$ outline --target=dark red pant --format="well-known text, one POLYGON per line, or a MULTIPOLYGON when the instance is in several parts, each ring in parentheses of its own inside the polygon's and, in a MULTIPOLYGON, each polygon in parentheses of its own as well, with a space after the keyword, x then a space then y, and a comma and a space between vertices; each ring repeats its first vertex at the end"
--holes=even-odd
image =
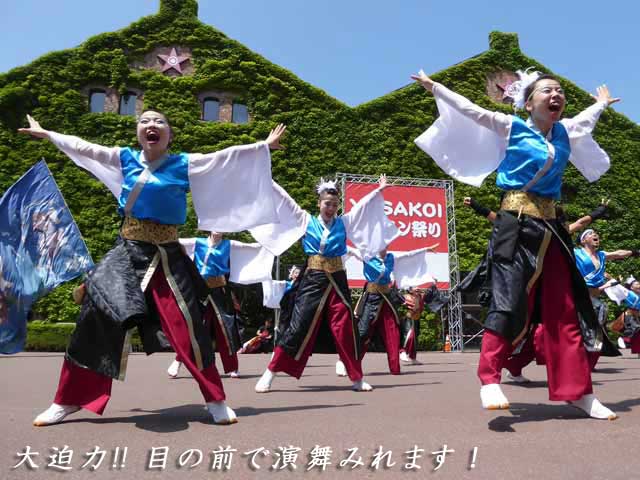
POLYGON ((631 352, 635 354, 640 352, 640 331, 630 338, 630 344, 631 352))
MULTIPOLYGON (((392 375, 400 375, 400 363, 399 359, 400 347, 400 331, 395 319, 395 316, 387 302, 383 300, 382 306, 375 322, 370 328, 368 338, 369 340, 377 334, 381 337, 386 350, 389 368, 392 375)), ((369 342, 365 342, 362 348, 362 358, 365 355, 368 349, 369 342)))
MULTIPOLYGON (((146 288, 151 294, 159 315, 162 329, 177 355, 192 375, 198 384, 206 402, 223 401, 225 396, 221 380, 214 363, 203 370, 199 370, 196 365, 192 349, 187 323, 168 284, 160 265, 146 288)), ((65 359, 63 363, 58 388, 54 402, 63 405, 76 405, 99 414, 102 414, 111 395, 112 378, 100 374, 88 369, 80 367, 65 359)))
MULTIPOLYGON (((552 237, 543 262, 543 272, 529 294, 529 311, 532 311, 536 288, 540 290, 540 314, 543 339, 541 351, 546 362, 550 400, 561 401, 579 400, 585 394, 592 393, 592 389, 589 358, 583 344, 582 337, 578 323, 576 308, 573 299, 570 268, 561 250, 562 246, 556 238, 552 237)), ((490 330, 486 330, 483 336, 481 352, 478 369, 478 375, 483 385, 496 383, 500 383, 502 369, 507 364, 507 360, 512 351, 512 344, 505 338, 490 330)))
MULTIPOLYGON (((361 363, 362 359, 356 357, 355 341, 350 310, 342 301, 339 295, 335 291, 332 286, 324 308, 324 317, 333 336, 340 360, 344 363, 349 377, 354 382, 360 380, 363 376, 361 363)), ((274 350, 274 354, 267 368, 273 372, 284 372, 298 379, 302 376, 304 369, 313 350, 319 330, 323 321, 322 313, 320 319, 316 324, 305 348, 297 360, 288 354, 278 345, 274 350)))

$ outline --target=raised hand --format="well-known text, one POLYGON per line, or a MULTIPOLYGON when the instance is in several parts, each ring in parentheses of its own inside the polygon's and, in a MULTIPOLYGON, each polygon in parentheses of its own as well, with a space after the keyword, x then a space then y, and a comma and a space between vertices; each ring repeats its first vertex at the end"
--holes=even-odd
POLYGON ((411 75, 411 78, 419 83, 427 90, 431 92, 433 90, 433 86, 435 82, 429 77, 425 74, 425 72, 421 69, 418 73, 418 74, 411 75))
POLYGON ((615 98, 611 97, 608 87, 606 85, 602 85, 596 88, 596 95, 590 95, 598 102, 605 102, 608 106, 621 100, 620 98, 615 98))
POLYGON ((266 140, 266 142, 271 150, 280 150, 284 148, 279 142, 287 127, 283 124, 278 124, 270 133, 266 140))
POLYGON ((379 189, 382 190, 386 188, 388 186, 387 181, 386 174, 381 174, 378 182, 379 184, 379 189))
POLYGON ((36 138, 49 138, 49 132, 41 127, 39 123, 35 119, 29 115, 27 115, 27 119, 29 124, 29 128, 22 128, 18 129, 18 132, 28 134, 36 138))

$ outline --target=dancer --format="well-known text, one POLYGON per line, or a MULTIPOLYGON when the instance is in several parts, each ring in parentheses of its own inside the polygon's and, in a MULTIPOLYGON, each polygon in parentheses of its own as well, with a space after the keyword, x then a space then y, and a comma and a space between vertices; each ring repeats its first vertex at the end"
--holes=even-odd
POLYGON ((554 199, 559 199, 563 173, 570 160, 591 182, 600 177, 609 167, 609 158, 591 137, 591 132, 604 108, 620 99, 612 98, 605 86, 597 88, 596 103, 573 119, 560 119, 566 102, 563 88, 554 76, 519 71, 520 80, 509 89, 516 107, 525 109, 529 115, 528 120, 483 109, 436 83, 422 72, 412 77, 435 96, 440 115, 435 125, 415 140, 417 145, 430 155, 443 170, 455 178, 477 186, 493 171, 497 169, 497 185, 505 191, 489 245, 489 267, 492 296, 484 333, 478 371, 482 386, 480 392, 482 406, 487 409, 509 408, 509 403, 500 386, 501 371, 514 346, 529 333, 532 321, 537 315, 544 331, 544 347, 550 400, 570 402, 593 418, 616 419, 615 413, 601 404, 593 394, 587 350, 615 354, 616 349, 603 334, 594 314, 586 287, 576 268, 569 235, 556 218, 554 199))
POLYGON ((258 328, 255 336, 243 344, 242 349, 238 352, 243 354, 260 353, 270 353, 273 349, 273 338, 274 332, 271 318, 266 318, 264 324, 258 328))
POLYGON ((441 294, 438 290, 434 279, 433 284, 427 287, 426 291, 421 288, 409 288, 405 296, 406 313, 404 317, 401 321, 401 330, 402 338, 400 352, 400 362, 414 365, 419 363, 417 360, 417 346, 420 329, 420 319, 426 305, 431 312, 437 312, 448 302, 447 297, 441 294))
POLYGON ((381 192, 387 185, 385 175, 380 177, 379 187, 364 197, 347 214, 336 216, 339 205, 338 192, 334 182, 321 182, 317 190, 320 213, 316 218, 303 210, 278 186, 274 184, 274 188, 281 196, 279 207, 281 223, 250 230, 258 242, 275 254, 279 254, 304 233, 301 246, 308 257, 306 267, 302 272, 291 293, 293 301, 292 307, 282 311, 285 328, 278 337, 272 360, 254 389, 261 394, 270 391, 275 374, 280 371, 300 379, 312 351, 320 328, 324 324, 330 329, 338 352, 356 391, 369 391, 373 388, 364 381, 361 366, 361 351, 358 338, 358 328, 352 312, 350 295, 342 259, 347 250, 347 238, 365 255, 372 255, 381 250, 398 235, 397 227, 384 215, 384 200, 381 192))
MULTIPOLYGON (((223 238, 223 234, 218 232, 209 232, 208 238, 192 238, 180 239, 180 243, 184 247, 187 254, 194 262, 209 289, 207 301, 213 308, 215 315, 214 322, 208 327, 222 360, 225 372, 232 378, 239 378, 237 353, 242 347, 240 323, 234 304, 233 294, 227 283, 227 276, 233 283, 248 284, 258 283, 271 278, 274 257, 257 243, 247 244, 223 238)), ((177 355, 167 370, 169 377, 174 379, 178 376, 182 363, 177 355)))
POLYGON ((130 148, 109 148, 43 129, 33 118, 28 117, 29 127, 18 130, 35 137, 48 139, 76 163, 92 173, 106 185, 118 200, 118 211, 124 218, 115 247, 106 254, 86 281, 81 312, 67 350, 54 403, 33 421, 36 426, 56 424, 82 407, 101 415, 111 395, 112 378, 124 379, 131 331, 137 325, 146 353, 174 348, 198 384, 214 422, 220 424, 236 423, 236 414, 226 405, 224 390, 214 363, 211 339, 204 326, 198 301, 206 295, 206 285, 178 242, 177 225, 185 223, 187 210, 187 190, 191 190, 194 204, 201 228, 222 229, 220 217, 228 231, 238 231, 277 219, 271 188, 270 159, 269 148, 280 148, 279 141, 286 127, 280 125, 273 130, 265 142, 234 147, 210 154, 171 154, 167 151, 172 140, 172 130, 165 114, 147 109, 137 121, 137 136, 141 151, 130 148))
POLYGON ((600 300, 601 295, 608 288, 617 284, 617 280, 611 278, 606 272, 606 262, 620 260, 630 257, 636 257, 640 256, 640 250, 626 250, 622 249, 610 252, 600 250, 600 238, 597 232, 592 229, 587 229, 580 235, 579 240, 580 246, 574 249, 578 269, 584 278, 586 284, 589 289, 592 303, 597 315, 599 323, 604 326, 607 318, 607 308, 605 303, 600 300))
MULTIPOLYGON (((506 379, 514 383, 530 383, 529 379, 523 375, 522 370, 535 359, 538 365, 545 365, 543 351, 543 330, 539 323, 533 330, 514 350, 513 354, 509 356, 504 366, 506 371, 506 379)), ((569 224, 564 211, 560 206, 556 205, 556 216, 571 235, 585 229, 594 221, 604 217, 610 200, 602 199, 601 204, 590 213, 569 224)), ((471 197, 465 197, 463 204, 473 209, 476 214, 486 218, 493 223, 496 218, 496 213, 481 204, 471 197)), ((589 359, 592 370, 599 355, 593 352, 589 352, 589 359)), ((467 285, 476 272, 474 271, 469 277, 469 281, 465 280, 460 291, 467 291, 472 290, 467 285)), ((479 270, 486 270, 486 256, 482 262, 479 270)), ((607 334, 603 325, 603 334, 607 334)))
POLYGON ((628 307, 624 313, 624 322, 623 341, 629 344, 632 353, 638 354, 640 358, 640 282, 632 276, 625 281, 625 286, 629 289, 630 293, 625 299, 625 303, 628 307))
MULTIPOLYGON (((358 321, 360 341, 362 346, 362 358, 366 353, 369 346, 376 336, 381 339, 386 351, 389 369, 391 374, 400 375, 400 332, 401 324, 397 309, 405 301, 392 287, 395 279, 400 279, 399 286, 403 288, 414 287, 427 282, 432 282, 433 278, 427 273, 427 260, 426 253, 434 250, 438 245, 434 245, 411 251, 390 253, 384 248, 378 255, 367 260, 362 257, 357 250, 349 248, 350 253, 363 263, 363 271, 366 282, 363 294, 358 301, 355 308, 355 314, 358 321)), ((346 372, 341 361, 336 366, 336 373, 340 376, 346 372)))

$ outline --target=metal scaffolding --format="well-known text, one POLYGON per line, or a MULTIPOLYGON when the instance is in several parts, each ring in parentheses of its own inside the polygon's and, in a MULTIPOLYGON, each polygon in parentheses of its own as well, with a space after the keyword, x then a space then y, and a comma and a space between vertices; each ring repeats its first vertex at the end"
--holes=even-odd
MULTIPOLYGON (((442 330, 442 343, 448 334, 452 352, 460 352, 464 350, 462 302, 457 287, 460 281, 460 274, 457 250, 457 240, 455 224, 454 191, 453 180, 443 180, 397 177, 387 177, 388 185, 430 187, 445 190, 446 206, 446 213, 449 248, 449 288, 447 292, 449 296, 448 304, 441 310, 442 330)), ((352 182, 357 183, 378 183, 379 176, 342 173, 337 173, 338 187, 341 193, 343 212, 346 183, 352 182)))

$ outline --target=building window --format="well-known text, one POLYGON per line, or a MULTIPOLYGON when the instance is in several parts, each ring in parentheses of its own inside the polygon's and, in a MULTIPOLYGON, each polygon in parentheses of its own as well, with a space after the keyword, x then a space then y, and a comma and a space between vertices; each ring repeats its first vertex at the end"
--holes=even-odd
POLYGON ((243 124, 248 123, 249 119, 248 107, 246 105, 238 103, 234 103, 232 110, 232 123, 243 124))
POLYGON ((202 116, 202 120, 214 122, 219 120, 220 108, 220 104, 219 100, 213 97, 208 97, 203 100, 202 116))
POLYGON ((102 90, 95 89, 90 91, 89 98, 89 107, 91 113, 101 113, 105 111, 106 91, 102 90))
POLYGON ((136 104, 137 94, 129 91, 124 94, 120 96, 119 115, 128 115, 135 116, 136 112, 136 104))

